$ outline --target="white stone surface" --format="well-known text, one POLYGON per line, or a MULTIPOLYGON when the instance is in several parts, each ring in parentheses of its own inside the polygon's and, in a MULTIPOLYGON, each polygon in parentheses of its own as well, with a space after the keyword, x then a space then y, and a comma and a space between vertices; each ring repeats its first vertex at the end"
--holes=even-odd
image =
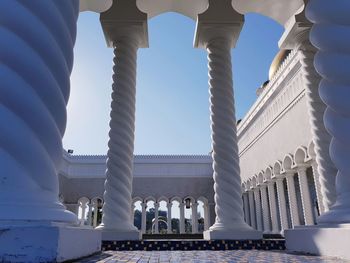
POLYGON ((99 13, 106 11, 112 6, 113 0, 80 0, 80 12, 87 11, 91 11, 99 13))
POLYGON ((333 256, 350 260, 350 251, 349 247, 350 241, 350 225, 332 225, 327 226, 316 226, 298 227, 292 230, 285 230, 286 246, 287 250, 294 252, 301 252, 314 254, 316 255, 333 256))
POLYGON ((37 224, 29 225, 27 222, 22 225, 20 224, 0 227, 0 253, 2 262, 61 262, 88 256, 101 250, 101 236, 100 232, 92 229, 65 226, 41 225, 37 224))

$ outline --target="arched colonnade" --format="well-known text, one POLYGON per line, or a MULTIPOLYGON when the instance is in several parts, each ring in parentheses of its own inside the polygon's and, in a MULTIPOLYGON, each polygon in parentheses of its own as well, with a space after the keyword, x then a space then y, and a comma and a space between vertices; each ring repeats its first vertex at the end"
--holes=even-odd
POLYGON ((310 143, 308 147, 302 146, 297 148, 294 154, 287 154, 250 178, 242 183, 244 209, 245 221, 254 228, 263 231, 266 233, 283 234, 284 230, 294 228, 301 225, 314 225, 317 221, 317 217, 325 212, 324 199, 325 198, 322 194, 317 165, 315 158, 314 144, 310 143))

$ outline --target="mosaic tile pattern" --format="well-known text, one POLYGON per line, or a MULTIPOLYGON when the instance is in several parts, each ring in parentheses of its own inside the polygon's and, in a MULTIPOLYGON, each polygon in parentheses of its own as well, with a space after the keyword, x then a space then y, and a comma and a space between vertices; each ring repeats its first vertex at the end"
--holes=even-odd
POLYGON ((157 262, 162 263, 248 263, 268 262, 275 263, 303 263, 307 262, 314 263, 346 263, 347 261, 335 258, 330 258, 306 255, 287 254, 287 253, 280 251, 247 250, 228 250, 226 251, 106 251, 101 254, 79 261, 75 261, 78 263, 91 263, 95 262, 100 263, 153 263, 157 262))
POLYGON ((268 239, 266 240, 218 240, 214 241, 200 240, 189 240, 185 241, 181 240, 157 240, 135 241, 103 241, 102 248, 103 251, 113 250, 118 251, 163 251, 168 250, 173 251, 202 250, 249 250, 253 249, 262 250, 285 250, 285 241, 282 239, 277 240, 275 239, 268 239))

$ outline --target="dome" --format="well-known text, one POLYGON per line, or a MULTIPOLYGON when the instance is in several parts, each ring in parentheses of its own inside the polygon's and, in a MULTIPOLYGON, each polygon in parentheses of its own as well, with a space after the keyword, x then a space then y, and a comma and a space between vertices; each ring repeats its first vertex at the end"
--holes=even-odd
POLYGON ((272 78, 276 73, 282 64, 285 59, 287 58, 291 51, 292 50, 285 49, 281 49, 276 55, 271 64, 269 71, 269 80, 273 79, 272 78))

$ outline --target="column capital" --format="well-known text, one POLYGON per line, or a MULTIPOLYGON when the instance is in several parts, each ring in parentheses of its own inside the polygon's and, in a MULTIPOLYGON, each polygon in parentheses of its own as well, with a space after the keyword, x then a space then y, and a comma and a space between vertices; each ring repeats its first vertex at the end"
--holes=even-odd
POLYGON ((285 171, 285 173, 284 173, 286 178, 289 178, 294 176, 296 172, 294 169, 289 170, 285 171))
POLYGON ((199 48, 206 48, 207 44, 214 39, 220 38, 223 39, 227 39, 229 42, 232 49, 235 45, 237 40, 243 26, 244 20, 244 16, 238 13, 232 6, 231 0, 223 0, 219 1, 215 0, 209 0, 209 6, 207 10, 203 13, 198 15, 197 19, 195 36, 194 43, 194 47, 199 48))
POLYGON ((308 165, 306 164, 301 164, 296 166, 296 171, 297 169, 298 174, 301 173, 306 173, 306 171, 308 167, 308 165))
POLYGON ((158 202, 154 202, 154 205, 155 209, 158 209, 160 204, 158 202))
POLYGON ((146 209, 147 207, 147 203, 143 202, 141 202, 141 205, 142 209, 146 209))
MULTIPOLYGON (((305 16, 305 9, 297 15, 291 17, 285 24, 285 30, 283 34, 278 43, 281 49, 297 49, 301 48, 314 49, 309 40, 309 34, 312 24, 305 16)), ((304 0, 306 6, 308 0, 304 0)))
POLYGON ((167 202, 167 208, 169 209, 170 208, 171 209, 173 204, 171 203, 173 202, 169 202, 168 204, 167 202))
POLYGON ((136 0, 119 0, 117 1, 113 1, 112 7, 105 12, 101 13, 100 20, 106 41, 108 47, 112 47, 116 44, 114 43, 122 40, 126 38, 135 38, 138 42, 139 47, 143 48, 148 47, 148 27, 147 20, 148 22, 147 14, 140 11, 136 4, 136 0))

